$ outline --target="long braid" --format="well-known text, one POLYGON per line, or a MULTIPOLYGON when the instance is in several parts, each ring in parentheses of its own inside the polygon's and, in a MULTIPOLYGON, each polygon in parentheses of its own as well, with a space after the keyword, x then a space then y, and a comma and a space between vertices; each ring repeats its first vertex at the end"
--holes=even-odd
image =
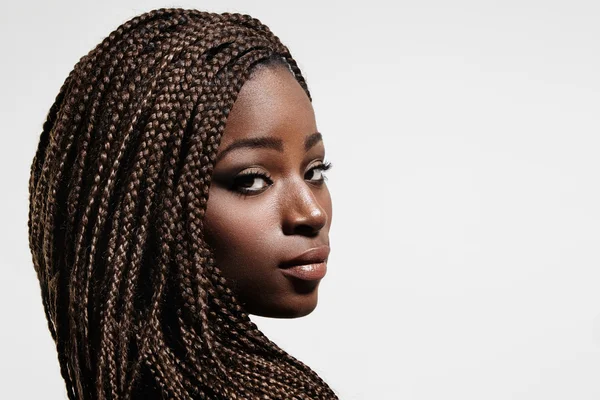
POLYGON ((289 51, 271 31, 258 20, 247 15, 227 13, 217 14, 185 9, 157 9, 125 22, 78 62, 63 85, 48 114, 31 168, 28 229, 33 263, 38 276, 48 326, 57 347, 58 357, 69 399, 128 399, 132 398, 221 399, 271 398, 336 399, 336 394, 314 371, 269 340, 252 322, 223 277, 204 236, 204 218, 214 164, 227 119, 239 92, 257 65, 273 63, 285 64, 311 99, 304 77, 289 51))

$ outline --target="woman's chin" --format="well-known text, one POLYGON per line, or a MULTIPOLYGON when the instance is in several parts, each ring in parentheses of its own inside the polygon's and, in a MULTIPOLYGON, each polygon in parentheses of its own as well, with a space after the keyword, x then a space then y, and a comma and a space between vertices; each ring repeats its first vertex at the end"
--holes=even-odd
POLYGON ((279 303, 250 310, 249 313, 258 316, 274 318, 298 318, 306 316, 313 312, 316 309, 318 301, 318 294, 316 290, 312 293, 307 295, 295 296, 295 298, 285 302, 279 302, 279 303))

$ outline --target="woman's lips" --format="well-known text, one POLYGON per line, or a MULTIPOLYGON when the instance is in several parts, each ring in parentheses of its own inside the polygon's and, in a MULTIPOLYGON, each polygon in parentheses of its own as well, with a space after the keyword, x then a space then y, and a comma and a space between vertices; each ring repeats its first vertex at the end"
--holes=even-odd
POLYGON ((319 263, 299 265, 283 268, 282 271, 285 275, 308 281, 313 281, 322 279, 326 275, 327 269, 326 261, 324 261, 319 263))
POLYGON ((280 267, 285 275, 291 276, 302 280, 311 281, 323 279, 327 271, 327 261, 330 251, 330 247, 327 245, 323 245, 318 247, 312 248, 291 259, 280 264, 280 267))
POLYGON ((297 265, 314 264, 326 261, 330 252, 330 247, 327 245, 322 245, 307 250, 300 254, 280 264, 282 268, 285 268, 297 265))

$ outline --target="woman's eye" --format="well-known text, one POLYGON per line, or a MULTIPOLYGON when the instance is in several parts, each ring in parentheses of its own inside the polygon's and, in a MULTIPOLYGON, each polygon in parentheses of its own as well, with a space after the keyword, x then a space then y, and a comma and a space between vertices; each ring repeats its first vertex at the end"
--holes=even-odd
POLYGON ((252 172, 239 175, 235 178, 232 189, 236 191, 241 194, 247 194, 261 191, 267 187, 272 182, 269 176, 259 173, 252 172))
MULTIPOLYGON (((244 196, 255 193, 259 193, 265 190, 269 185, 273 184, 271 176, 262 172, 252 171, 242 173, 235 177, 231 186, 231 190, 242 196, 244 196)), ((304 178, 320 184, 322 184, 327 178, 324 174, 325 171, 331 168, 331 163, 326 162, 310 169, 304 178)))
POLYGON ((327 162, 326 163, 318 165, 309 170, 307 174, 308 175, 307 179, 315 181, 320 183, 324 182, 327 178, 324 174, 324 171, 328 170, 332 167, 331 163, 327 162))
POLYGON ((324 176, 321 169, 317 168, 314 168, 310 170, 307 175, 309 175, 308 179, 311 180, 320 181, 324 180, 324 176), (312 175, 312 177, 309 176, 312 175))

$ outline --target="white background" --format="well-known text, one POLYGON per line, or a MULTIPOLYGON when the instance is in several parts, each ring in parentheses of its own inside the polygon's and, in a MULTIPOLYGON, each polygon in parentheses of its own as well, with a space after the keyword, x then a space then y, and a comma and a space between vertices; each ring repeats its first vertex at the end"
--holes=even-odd
POLYGON ((343 399, 461 399, 586 400, 600 399, 600 9, 597 1, 300 1, 190 1, 176 3, 105 1, 14 1, 2 5, 0 43, 1 176, 2 180, 0 310, 0 399, 66 399, 55 350, 47 327, 27 240, 27 187, 30 166, 46 115, 62 83, 76 62, 120 24, 143 11, 168 6, 249 13, 268 25, 290 49, 303 70, 314 98, 317 120, 333 168, 328 175, 334 208, 328 276, 321 282, 319 306, 312 315, 294 321, 252 317, 269 337, 317 371, 343 399))

